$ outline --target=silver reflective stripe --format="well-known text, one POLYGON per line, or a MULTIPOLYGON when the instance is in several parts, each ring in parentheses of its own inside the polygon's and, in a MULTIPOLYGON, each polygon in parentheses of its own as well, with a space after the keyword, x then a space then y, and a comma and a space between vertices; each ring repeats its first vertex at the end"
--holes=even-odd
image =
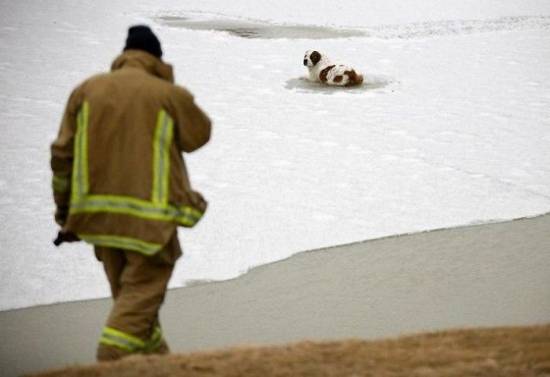
POLYGON ((104 327, 100 340, 100 344, 117 347, 124 350, 128 352, 139 352, 146 349, 146 343, 140 339, 134 336, 115 329, 110 327, 104 327))
POLYGON ((77 128, 74 145, 74 156, 72 177, 71 202, 78 202, 81 198, 87 194, 88 190, 88 137, 89 105, 85 100, 82 105, 77 115, 77 128))
POLYGON ((53 175, 52 183, 53 191, 59 193, 65 193, 69 191, 70 189, 70 181, 69 177, 56 175, 53 175))
POLYGON ((129 237, 110 235, 84 234, 79 233, 78 237, 83 240, 94 245, 134 251, 138 252, 147 256, 153 255, 161 249, 163 245, 129 237))
POLYGON ((148 351, 152 352, 156 350, 161 346, 163 342, 163 338, 162 329, 158 326, 156 326, 152 335, 150 339, 147 343, 146 348, 148 351))
POLYGON ((169 191, 170 155, 169 154, 173 136, 173 122, 170 116, 163 110, 161 110, 158 115, 157 123, 153 141, 153 165, 152 169, 153 175, 152 202, 164 204, 168 203, 169 191))
POLYGON ((176 207, 171 205, 163 205, 128 197, 108 195, 89 195, 77 203, 72 203, 70 210, 70 214, 83 213, 98 213, 100 212, 124 214, 151 220, 170 221, 174 221, 183 226, 190 227, 194 226, 201 218, 203 213, 191 207, 187 206, 176 207))

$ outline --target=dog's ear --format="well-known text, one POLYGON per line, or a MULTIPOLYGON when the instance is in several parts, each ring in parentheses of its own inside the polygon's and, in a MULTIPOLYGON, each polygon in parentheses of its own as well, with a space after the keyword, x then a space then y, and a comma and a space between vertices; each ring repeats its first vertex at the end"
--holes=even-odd
POLYGON ((317 51, 313 51, 310 55, 310 60, 312 61, 313 65, 316 65, 321 59, 321 54, 317 51))

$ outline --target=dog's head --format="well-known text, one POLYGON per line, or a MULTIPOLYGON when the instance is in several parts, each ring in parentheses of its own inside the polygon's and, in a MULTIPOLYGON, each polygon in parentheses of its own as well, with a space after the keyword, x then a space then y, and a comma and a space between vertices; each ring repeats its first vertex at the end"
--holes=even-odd
POLYGON ((320 52, 313 50, 309 50, 305 53, 303 61, 303 65, 308 67, 309 68, 313 67, 314 66, 321 61, 322 56, 320 52))

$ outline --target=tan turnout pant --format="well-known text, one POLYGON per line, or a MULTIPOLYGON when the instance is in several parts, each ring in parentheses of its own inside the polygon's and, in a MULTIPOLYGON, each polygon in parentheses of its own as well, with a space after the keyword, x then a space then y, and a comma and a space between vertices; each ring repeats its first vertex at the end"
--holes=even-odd
POLYGON ((105 247, 95 246, 96 258, 102 262, 110 285, 114 304, 102 333, 97 352, 97 361, 115 360, 135 353, 169 353, 169 348, 163 337, 159 319, 159 311, 164 299, 168 282, 172 274, 176 260, 182 255, 176 232, 166 246, 154 256, 146 256, 134 251, 105 247))

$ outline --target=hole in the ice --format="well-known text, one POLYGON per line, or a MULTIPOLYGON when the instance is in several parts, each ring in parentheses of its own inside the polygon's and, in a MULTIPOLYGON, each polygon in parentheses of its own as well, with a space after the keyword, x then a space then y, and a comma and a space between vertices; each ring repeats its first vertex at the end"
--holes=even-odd
POLYGON ((181 17, 175 16, 161 16, 156 18, 157 21, 168 26, 177 27, 193 30, 209 30, 225 32, 238 37, 253 39, 253 38, 272 39, 327 39, 338 38, 361 37, 367 36, 366 32, 358 30, 329 28, 329 27, 294 25, 281 25, 257 22, 215 18, 210 19, 198 18, 181 17))
POLYGON ((260 38, 261 32, 259 29, 255 28, 229 28, 225 30, 223 30, 233 35, 238 36, 244 38, 260 38))
POLYGON ((329 86, 325 84, 310 81, 305 77, 293 78, 286 81, 285 88, 291 90, 295 90, 302 93, 316 93, 327 94, 344 93, 357 94, 366 92, 371 90, 384 88, 393 82, 391 78, 379 75, 364 75, 365 80, 362 85, 353 87, 345 87, 329 86))

